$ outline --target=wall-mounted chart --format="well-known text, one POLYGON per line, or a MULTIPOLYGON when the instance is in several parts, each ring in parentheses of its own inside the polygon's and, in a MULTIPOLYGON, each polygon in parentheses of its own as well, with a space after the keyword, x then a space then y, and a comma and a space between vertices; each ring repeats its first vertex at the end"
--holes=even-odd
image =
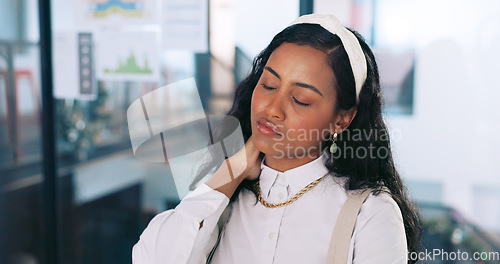
POLYGON ((77 13, 78 22, 83 25, 105 25, 114 26, 128 24, 148 24, 157 22, 157 0, 79 0, 75 10, 77 13))
POLYGON ((97 50, 98 78, 102 80, 142 81, 159 81, 159 62, 156 55, 159 49, 158 44, 157 34, 153 32, 110 32, 99 34, 97 46, 97 50))

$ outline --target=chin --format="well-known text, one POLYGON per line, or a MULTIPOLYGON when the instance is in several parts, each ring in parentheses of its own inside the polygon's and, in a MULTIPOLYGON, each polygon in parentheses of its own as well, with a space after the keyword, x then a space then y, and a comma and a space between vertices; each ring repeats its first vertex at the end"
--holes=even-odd
POLYGON ((255 147, 261 152, 265 154, 268 154, 272 148, 272 144, 271 144, 261 137, 264 135, 253 134, 253 139, 255 147))
POLYGON ((275 143, 279 143, 271 139, 267 136, 260 134, 257 130, 256 134, 253 135, 253 139, 255 147, 261 152, 267 155, 273 155, 271 156, 279 155, 280 153, 280 149, 275 147, 275 143))
POLYGON ((276 144, 270 144, 258 140, 254 141, 254 143, 257 149, 258 149, 263 153, 269 156, 272 156, 276 158, 291 159, 301 159, 306 158, 313 159, 317 157, 322 153, 321 149, 321 145, 298 146, 296 145, 290 144, 290 142, 273 142, 276 144))

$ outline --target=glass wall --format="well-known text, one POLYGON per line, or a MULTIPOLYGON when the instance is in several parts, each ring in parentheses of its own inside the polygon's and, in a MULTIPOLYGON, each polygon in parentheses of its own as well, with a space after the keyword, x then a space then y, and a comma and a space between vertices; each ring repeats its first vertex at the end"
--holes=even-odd
POLYGON ((40 64, 38 26, 38 10, 37 1, 22 0, 24 1, 0 1, 0 258, 3 263, 37 263, 44 258, 44 250, 43 201, 44 197, 41 185, 43 181, 42 170, 41 109, 40 64))
MULTIPOLYGON (((61 263, 131 263, 131 250, 142 231, 154 215, 176 205, 179 200, 168 164, 164 162, 148 163, 137 159, 134 155, 129 134, 127 111, 133 102, 169 83, 196 76, 197 57, 207 52, 207 41, 199 47, 182 47, 190 37, 174 39, 167 36, 180 34, 179 29, 199 30, 199 28, 190 29, 188 22, 181 17, 175 18, 175 10, 182 10, 186 16, 207 11, 203 1, 168 1, 72 1, 52 0, 54 77, 54 93, 57 112, 57 133, 61 234, 61 263), (169 28, 164 27, 167 12, 177 27, 169 28)), ((202 13, 201 18, 207 18, 207 14, 202 13)))
POLYGON ((1 102, 0 109, 0 119, 1 125, 0 134, 1 150, 0 168, 5 168, 40 160, 40 112, 41 108, 40 91, 40 70, 38 42, 38 36, 30 33, 38 30, 36 1, 2 1, 0 9, 2 13, 0 31, 0 98, 1 102))

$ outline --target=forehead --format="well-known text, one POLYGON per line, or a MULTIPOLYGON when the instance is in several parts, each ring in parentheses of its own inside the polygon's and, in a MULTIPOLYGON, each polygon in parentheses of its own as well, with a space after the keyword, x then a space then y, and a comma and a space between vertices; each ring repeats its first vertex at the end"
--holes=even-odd
POLYGON ((278 73, 282 82, 287 82, 285 81, 305 83, 314 86, 317 88, 326 93, 330 90, 334 90, 334 86, 335 80, 333 71, 327 60, 327 55, 323 52, 312 47, 303 45, 299 45, 291 43, 284 43, 273 51, 266 65, 278 73))

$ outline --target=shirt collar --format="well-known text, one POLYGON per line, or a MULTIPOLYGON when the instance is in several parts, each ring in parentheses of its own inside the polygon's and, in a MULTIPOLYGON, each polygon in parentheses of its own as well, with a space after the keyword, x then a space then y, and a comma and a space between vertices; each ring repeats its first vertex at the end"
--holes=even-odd
POLYGON ((288 186, 291 193, 295 194, 314 181, 320 178, 329 172, 325 165, 327 157, 326 150, 319 157, 301 166, 282 172, 273 169, 265 165, 265 156, 261 163, 260 185, 261 193, 265 195, 264 198, 268 196, 270 190, 273 185, 278 182, 288 186))

